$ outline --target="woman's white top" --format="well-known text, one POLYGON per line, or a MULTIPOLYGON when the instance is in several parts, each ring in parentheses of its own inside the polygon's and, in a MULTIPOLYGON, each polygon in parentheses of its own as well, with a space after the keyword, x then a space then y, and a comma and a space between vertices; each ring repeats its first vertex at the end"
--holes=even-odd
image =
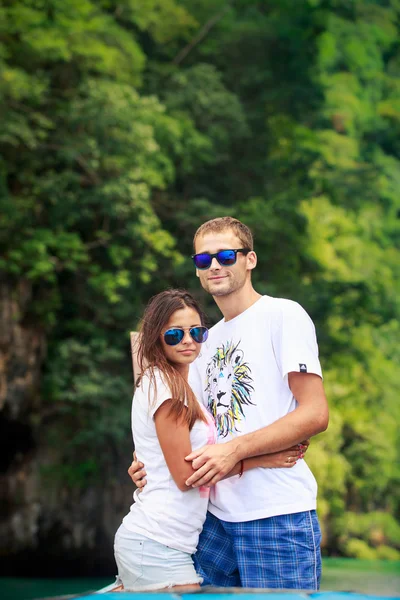
MULTIPOLYGON (((135 392, 132 405, 132 430, 137 458, 145 464, 147 485, 141 491, 137 490, 133 494, 134 501, 128 514, 123 519, 124 526, 131 531, 138 533, 172 548, 192 554, 196 551, 198 540, 206 515, 209 496, 209 488, 200 487, 183 492, 176 485, 170 473, 160 446, 155 427, 154 414, 163 402, 171 398, 170 389, 165 385, 161 373, 156 370, 156 390, 150 389, 150 403, 149 394, 150 381, 148 376, 144 375, 140 385, 135 392)), ((215 443, 216 433, 214 421, 203 406, 201 406, 208 422, 196 421, 190 433, 192 451, 204 445, 215 443)))

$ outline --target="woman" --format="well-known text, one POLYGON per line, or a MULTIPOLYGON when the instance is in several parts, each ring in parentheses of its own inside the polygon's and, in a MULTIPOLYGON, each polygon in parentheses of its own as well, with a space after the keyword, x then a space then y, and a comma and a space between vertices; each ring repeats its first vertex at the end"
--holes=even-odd
MULTIPOLYGON (((199 354, 202 342, 207 339, 208 331, 204 324, 204 315, 193 297, 184 290, 168 290, 157 295, 150 301, 144 313, 138 350, 138 359, 141 373, 134 396, 132 410, 132 430, 137 454, 147 467, 148 484, 134 493, 134 503, 115 536, 115 557, 118 568, 118 582, 128 591, 151 591, 165 589, 196 589, 202 581, 195 571, 191 555, 195 552, 207 509, 209 488, 188 488, 184 482, 193 474, 192 465, 184 459, 193 449, 215 442, 215 431, 213 419, 196 399, 188 383, 189 366, 199 354)), ((241 476, 243 470, 256 467, 284 466, 288 451, 282 456, 261 456, 242 461, 228 474, 241 476)), ((289 451, 295 458, 301 456, 300 451, 296 448, 289 451)))

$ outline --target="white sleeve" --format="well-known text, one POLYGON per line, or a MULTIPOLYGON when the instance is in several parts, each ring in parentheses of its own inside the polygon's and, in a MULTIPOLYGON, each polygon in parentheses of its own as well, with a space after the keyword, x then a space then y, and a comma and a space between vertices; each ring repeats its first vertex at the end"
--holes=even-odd
POLYGON ((151 417, 154 418, 154 415, 158 408, 167 400, 172 398, 171 392, 169 388, 165 383, 162 377, 157 372, 155 382, 156 380, 156 386, 155 390, 153 385, 150 389, 150 393, 149 412, 151 417))
POLYGON ((322 371, 318 356, 318 348, 315 329, 313 322, 307 313, 298 303, 290 301, 285 301, 280 312, 276 317, 275 326, 273 329, 273 343, 275 355, 279 369, 283 378, 287 376, 289 372, 303 372, 316 374, 322 377, 322 371))

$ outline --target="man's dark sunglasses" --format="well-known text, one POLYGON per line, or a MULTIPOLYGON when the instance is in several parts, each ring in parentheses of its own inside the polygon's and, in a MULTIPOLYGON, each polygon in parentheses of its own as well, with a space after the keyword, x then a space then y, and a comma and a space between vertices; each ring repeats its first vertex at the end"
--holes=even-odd
POLYGON ((237 260, 237 253, 240 252, 246 255, 251 251, 249 248, 244 248, 240 249, 232 249, 222 250, 218 252, 213 254, 207 253, 203 253, 192 255, 192 258, 197 269, 202 270, 208 269, 212 263, 212 259, 215 258, 221 266, 231 266, 235 264, 237 260))
MULTIPOLYGON (((174 346, 180 343, 183 339, 185 334, 185 330, 180 328, 172 328, 167 330, 164 334, 164 340, 167 345, 174 346)), ((193 340, 197 343, 202 343, 206 341, 208 337, 208 328, 201 326, 189 328, 189 333, 193 340)))

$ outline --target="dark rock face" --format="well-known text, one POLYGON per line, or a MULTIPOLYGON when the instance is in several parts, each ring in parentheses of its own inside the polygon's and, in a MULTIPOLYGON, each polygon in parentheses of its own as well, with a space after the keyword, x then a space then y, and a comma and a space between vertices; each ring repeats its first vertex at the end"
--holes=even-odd
POLYGON ((37 533, 38 503, 35 488, 35 456, 37 451, 35 439, 35 413, 40 412, 40 398, 39 393, 41 368, 46 352, 46 340, 44 331, 34 325, 26 322, 25 317, 31 300, 32 290, 29 282, 21 282, 16 286, 2 282, 0 286, 0 489, 1 517, 0 524, 1 558, 34 544, 37 533))
POLYGON ((115 570, 113 555, 113 537, 123 515, 127 512, 132 497, 133 487, 126 474, 127 464, 122 464, 111 474, 104 474, 104 481, 86 490, 73 490, 61 484, 50 485, 43 476, 43 471, 53 458, 42 440, 44 424, 40 393, 41 373, 46 354, 46 332, 26 318, 33 289, 27 281, 14 287, 9 283, 0 282, 0 575, 37 576, 84 575, 113 575, 115 570))
POLYGON ((28 323, 25 318, 32 298, 32 288, 28 282, 19 282, 17 286, 1 282, 0 287, 0 411, 6 411, 7 417, 10 421, 24 421, 37 405, 39 399, 38 394, 40 379, 40 373, 46 350, 46 340, 44 331, 33 323, 28 323))

